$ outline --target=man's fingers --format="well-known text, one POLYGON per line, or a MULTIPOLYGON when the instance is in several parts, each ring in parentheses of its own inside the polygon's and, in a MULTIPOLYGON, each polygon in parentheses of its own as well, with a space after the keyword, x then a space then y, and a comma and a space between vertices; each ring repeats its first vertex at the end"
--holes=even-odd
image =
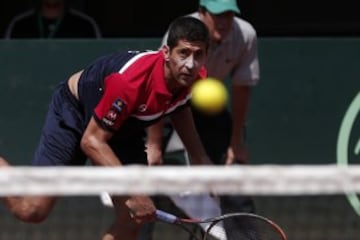
POLYGON ((134 213, 130 208, 129 213, 129 214, 131 218, 135 218, 135 214, 134 213))

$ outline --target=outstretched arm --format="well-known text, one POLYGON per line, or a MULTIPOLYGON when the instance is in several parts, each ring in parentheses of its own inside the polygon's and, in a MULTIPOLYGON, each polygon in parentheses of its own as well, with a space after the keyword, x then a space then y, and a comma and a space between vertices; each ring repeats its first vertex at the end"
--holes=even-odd
POLYGON ((108 142, 113 135, 113 133, 107 131, 100 127, 93 117, 92 117, 85 131, 81 140, 81 148, 94 165, 101 166, 117 166, 121 165, 121 160, 117 158, 117 157, 112 150, 108 144, 108 142))
POLYGON ((244 129, 248 108, 250 96, 250 86, 233 86, 232 91, 232 124, 233 124, 232 128, 232 132, 230 145, 228 149, 227 155, 226 164, 231 164, 236 161, 240 161, 244 163, 248 162, 248 155, 247 150, 244 143, 244 129))
MULTIPOLYGON (((81 147, 84 152, 91 160, 94 165, 101 166, 121 166, 121 161, 115 154, 107 142, 109 141, 113 134, 110 132, 105 130, 99 126, 93 117, 92 117, 89 123, 81 140, 81 147)), ((128 207, 130 212, 133 214, 134 220, 138 223, 147 222, 145 221, 153 220, 155 216, 155 207, 152 201, 149 197, 145 196, 131 196, 124 202, 124 198, 116 196, 112 196, 112 199, 115 204, 122 206, 123 202, 128 207)))
POLYGON ((146 147, 148 163, 150 165, 161 165, 163 162, 162 149, 163 133, 164 123, 164 119, 161 119, 160 121, 149 127, 148 127, 146 147))
POLYGON ((171 118, 173 125, 184 145, 189 154, 191 163, 196 165, 205 164, 211 164, 211 161, 209 159, 201 142, 195 126, 192 114, 190 107, 186 107, 178 111, 171 116, 171 118))

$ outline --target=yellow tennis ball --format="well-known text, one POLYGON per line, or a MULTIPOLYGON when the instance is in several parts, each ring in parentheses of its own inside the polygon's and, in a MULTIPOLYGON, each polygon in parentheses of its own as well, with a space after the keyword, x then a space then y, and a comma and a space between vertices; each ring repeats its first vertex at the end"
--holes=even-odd
POLYGON ((192 90, 192 96, 191 101, 194 106, 201 111, 208 114, 215 114, 223 110, 226 105, 228 98, 228 94, 226 88, 223 83, 219 80, 212 78, 207 78, 199 80, 193 85, 192 90))

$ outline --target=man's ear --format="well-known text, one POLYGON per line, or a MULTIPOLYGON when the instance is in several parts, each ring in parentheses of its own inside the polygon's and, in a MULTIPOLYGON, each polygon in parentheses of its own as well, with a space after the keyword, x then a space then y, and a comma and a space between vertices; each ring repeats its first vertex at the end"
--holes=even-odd
POLYGON ((162 51, 163 52, 165 61, 169 61, 170 57, 170 51, 169 47, 165 44, 164 46, 163 44, 162 51))

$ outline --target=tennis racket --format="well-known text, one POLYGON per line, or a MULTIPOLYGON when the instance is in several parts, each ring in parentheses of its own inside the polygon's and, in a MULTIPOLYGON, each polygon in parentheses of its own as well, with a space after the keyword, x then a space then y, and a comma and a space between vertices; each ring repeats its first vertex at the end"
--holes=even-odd
MULTIPOLYGON (((281 228, 281 227, 274 222, 262 216, 250 213, 229 213, 217 217, 206 219, 192 219, 180 218, 170 213, 158 210, 156 212, 157 219, 163 222, 180 226, 191 234, 190 228, 187 228, 187 225, 198 224, 207 224, 205 233, 202 239, 205 240, 287 240, 286 234, 281 228)), ((200 240, 199 237, 193 236, 195 239, 200 240)))

